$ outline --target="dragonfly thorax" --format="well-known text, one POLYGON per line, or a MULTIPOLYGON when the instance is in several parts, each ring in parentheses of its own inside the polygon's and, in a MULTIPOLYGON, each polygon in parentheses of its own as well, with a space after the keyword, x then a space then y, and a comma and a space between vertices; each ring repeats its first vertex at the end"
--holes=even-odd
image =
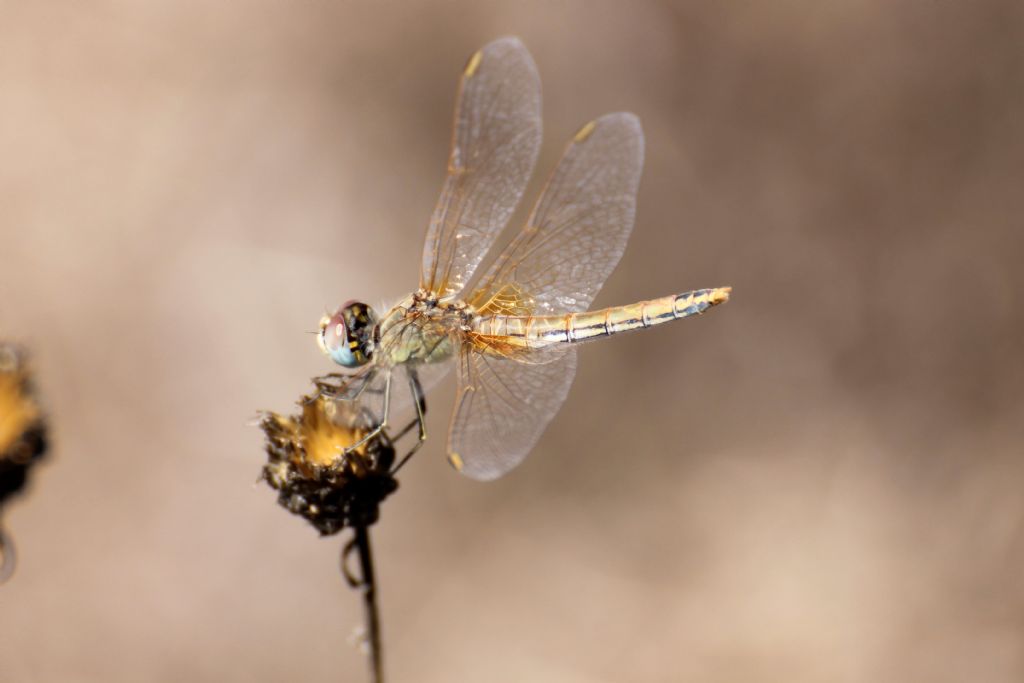
POLYGON ((405 298, 390 310, 380 321, 376 353, 380 356, 377 361, 388 365, 434 363, 446 360, 452 355, 451 337, 460 331, 469 329, 473 313, 465 303, 460 301, 448 302, 422 297, 418 293, 405 298))

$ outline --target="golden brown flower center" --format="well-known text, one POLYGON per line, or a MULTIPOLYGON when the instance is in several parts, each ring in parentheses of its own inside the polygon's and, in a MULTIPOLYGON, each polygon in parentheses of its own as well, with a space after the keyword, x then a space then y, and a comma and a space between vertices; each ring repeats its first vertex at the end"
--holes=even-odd
POLYGON ((305 463, 300 462, 294 463, 299 466, 306 464, 322 467, 330 467, 339 463, 344 449, 355 443, 366 434, 365 430, 352 424, 352 420, 343 415, 338 415, 337 402, 323 399, 318 399, 303 406, 302 421, 297 427, 296 437, 302 445, 302 450, 305 454, 305 463))

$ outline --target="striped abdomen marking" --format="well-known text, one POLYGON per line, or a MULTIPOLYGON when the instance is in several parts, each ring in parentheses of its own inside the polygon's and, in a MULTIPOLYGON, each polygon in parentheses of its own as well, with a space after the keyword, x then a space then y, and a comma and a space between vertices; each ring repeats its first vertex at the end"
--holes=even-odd
POLYGON ((483 316, 475 320, 473 332, 488 337, 497 337, 512 345, 529 347, 560 343, 573 343, 643 328, 702 313, 711 307, 728 300, 731 287, 698 290, 628 305, 609 308, 597 311, 547 316, 515 316, 501 315, 483 316))

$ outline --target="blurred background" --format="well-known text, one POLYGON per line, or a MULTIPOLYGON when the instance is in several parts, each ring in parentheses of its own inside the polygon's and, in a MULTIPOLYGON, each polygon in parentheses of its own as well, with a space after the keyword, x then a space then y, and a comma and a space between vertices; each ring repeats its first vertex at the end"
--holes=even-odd
POLYGON ((361 681, 366 667, 351 638, 363 612, 336 569, 341 538, 326 539, 276 505, 274 491, 255 482, 265 458, 256 410, 290 411, 312 375, 334 370, 309 335, 324 310, 352 298, 389 301, 415 288, 424 230, 443 177, 456 80, 469 54, 498 35, 518 34, 534 54, 544 85, 545 144, 529 198, 579 124, 607 111, 632 110, 646 125, 647 159, 631 246, 595 305, 615 305, 694 288, 733 285, 733 301, 705 317, 584 347, 577 381, 563 410, 523 466, 494 484, 460 478, 442 459, 452 380, 431 395, 428 445, 405 470, 375 532, 388 672, 392 681, 1019 681, 1024 679, 1024 307, 1024 235, 1024 8, 1016 0, 726 3, 494 2, 33 2, 0 3, 0 337, 29 345, 55 432, 52 457, 4 517, 21 550, 18 575, 0 590, 0 681, 361 681))

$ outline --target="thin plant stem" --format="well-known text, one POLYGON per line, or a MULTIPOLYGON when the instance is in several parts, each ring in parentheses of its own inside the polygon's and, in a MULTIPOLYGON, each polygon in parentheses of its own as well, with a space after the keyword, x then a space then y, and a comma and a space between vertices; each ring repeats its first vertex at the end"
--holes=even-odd
POLYGON ((16 551, 12 540, 6 533, 2 526, 0 526, 0 584, 4 583, 13 575, 16 565, 16 551))
POLYGON ((383 683, 382 644, 381 645, 379 614, 376 597, 376 584, 374 572, 369 532, 368 527, 360 525, 354 528, 355 537, 354 542, 358 551, 360 567, 360 582, 359 587, 362 592, 365 610, 366 632, 366 641, 371 683, 383 683))

